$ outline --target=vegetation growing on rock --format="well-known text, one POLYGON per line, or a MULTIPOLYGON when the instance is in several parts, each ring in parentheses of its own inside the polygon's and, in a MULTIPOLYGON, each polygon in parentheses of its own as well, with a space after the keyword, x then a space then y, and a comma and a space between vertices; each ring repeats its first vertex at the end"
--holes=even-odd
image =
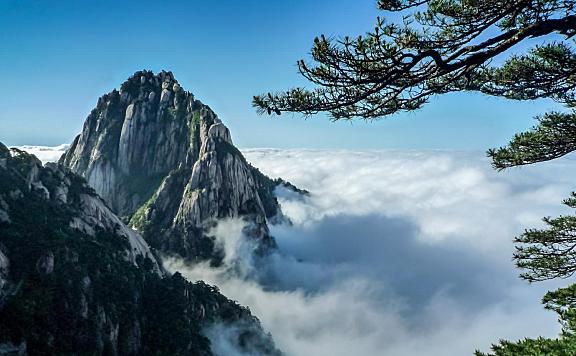
POLYGON ((34 355, 212 355, 210 341, 204 334, 204 328, 215 323, 241 326, 233 338, 239 350, 266 355, 278 355, 270 336, 263 332, 257 319, 245 308, 221 295, 216 288, 200 282, 190 283, 178 274, 167 275, 139 236, 128 229, 102 202, 94 191, 82 178, 53 164, 45 167, 33 156, 17 150, 10 151, 0 143, 0 211, 5 218, 0 221, 0 349, 34 355), (93 207, 100 209, 93 215, 93 207))
POLYGON ((139 230, 151 245, 164 253, 180 255, 192 261, 209 259, 216 263, 223 253, 216 250, 214 242, 208 233, 218 218, 239 218, 256 227, 248 233, 259 243, 262 250, 275 245, 267 227, 267 220, 278 221, 282 215, 278 202, 274 195, 275 182, 251 167, 242 154, 233 144, 228 130, 210 108, 194 98, 193 94, 183 90, 170 72, 153 73, 148 71, 139 71, 123 83, 120 90, 103 96, 99 101, 96 109, 86 120, 83 130, 59 162, 85 178, 105 200, 111 208, 133 227, 139 230))

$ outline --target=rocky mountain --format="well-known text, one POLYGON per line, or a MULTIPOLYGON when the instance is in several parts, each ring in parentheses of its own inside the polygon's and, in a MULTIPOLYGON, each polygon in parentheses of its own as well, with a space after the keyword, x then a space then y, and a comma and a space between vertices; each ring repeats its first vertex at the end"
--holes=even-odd
POLYGON ((81 134, 77 137, 59 162, 85 178, 116 214, 142 233, 145 239, 159 251, 178 254, 192 260, 219 259, 219 251, 215 248, 213 239, 207 235, 218 219, 232 217, 243 218, 247 223, 246 233, 258 242, 257 249, 264 251, 275 245, 266 221, 277 221, 283 217, 273 192, 276 186, 284 182, 269 179, 248 163, 233 143, 228 129, 211 109, 194 98, 193 94, 182 89, 170 72, 153 73, 149 71, 139 71, 123 83, 119 91, 115 90, 101 97, 85 123, 81 134))
POLYGON ((217 289, 200 282, 191 284, 178 274, 168 275, 142 237, 123 223, 108 207, 84 179, 54 163, 43 166, 35 156, 14 149, 10 150, 0 143, 0 354, 41 355, 211 355, 211 345, 203 330, 212 325, 230 327, 229 342, 241 352, 249 354, 280 355, 269 335, 264 333, 257 319, 246 309, 222 296, 217 289))

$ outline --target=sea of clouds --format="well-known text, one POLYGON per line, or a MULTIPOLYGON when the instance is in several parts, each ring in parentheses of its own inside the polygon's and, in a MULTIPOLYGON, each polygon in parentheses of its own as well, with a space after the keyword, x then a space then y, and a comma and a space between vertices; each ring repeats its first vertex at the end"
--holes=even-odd
POLYGON ((23 150, 34 155, 43 162, 56 162, 68 148, 71 145, 67 144, 63 144, 58 146, 20 146, 15 148, 23 150))
POLYGON ((573 189, 571 178, 575 166, 569 159, 497 173, 493 171, 483 152, 423 151, 338 151, 257 149, 243 151, 249 161, 271 177, 281 177, 310 192, 309 198, 282 189, 277 192, 284 212, 294 224, 271 227, 280 249, 266 263, 252 264, 244 251, 250 250, 242 238, 242 223, 234 220, 224 221, 214 234, 225 247, 228 264, 240 265, 240 276, 203 265, 187 266, 178 260, 166 260, 169 270, 180 271, 191 280, 204 279, 219 286, 224 294, 250 307, 274 337, 279 347, 289 355, 467 355, 477 349, 486 350, 501 338, 516 339, 541 335, 554 337, 559 330, 555 315, 542 309, 540 300, 545 291, 557 287, 552 283, 530 285, 518 279, 511 257, 513 250, 512 239, 526 228, 542 226, 541 217, 569 212, 560 203, 573 189))
MULTIPOLYGON (((242 151, 250 162, 271 177, 281 177, 310 192, 307 198, 281 188, 277 192, 283 210, 293 223, 271 226, 279 251, 263 261, 252 261, 249 252, 252 247, 242 234, 244 223, 238 220, 223 220, 213 233, 226 252, 226 267, 215 268, 202 264, 190 266, 175 258, 165 259, 165 266, 172 271, 179 271, 191 280, 202 279, 217 285, 225 295, 249 307, 287 355, 418 355, 467 355, 478 349, 485 351, 501 338, 516 340, 524 337, 557 336, 559 329, 555 314, 543 310, 540 300, 545 291, 563 285, 556 282, 529 285, 520 279, 511 259, 514 237, 527 228, 542 227, 541 217, 570 212, 559 203, 571 193, 576 164, 570 157, 535 166, 495 172, 482 152, 428 151, 341 151, 252 149, 242 151), (229 266, 234 266, 235 274, 229 274, 229 266)), ((217 326, 209 332, 219 354, 234 355, 226 341, 227 329, 217 326)))

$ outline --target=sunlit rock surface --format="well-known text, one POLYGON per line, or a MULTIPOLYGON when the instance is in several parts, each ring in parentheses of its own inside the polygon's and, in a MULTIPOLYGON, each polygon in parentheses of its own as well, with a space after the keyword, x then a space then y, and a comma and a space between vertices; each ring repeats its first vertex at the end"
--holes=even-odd
POLYGON ((83 130, 60 160, 62 164, 84 177, 115 213, 140 232, 151 245, 163 252, 180 255, 190 260, 210 259, 217 262, 222 253, 215 249, 213 239, 207 235, 218 219, 231 217, 244 219, 247 224, 246 233, 256 241, 255 250, 264 251, 276 245, 268 230, 267 221, 281 221, 282 213, 273 192, 280 182, 269 179, 249 164, 233 144, 229 130, 209 107, 194 98, 193 94, 182 89, 170 72, 152 73, 147 70, 136 73, 123 84, 119 91, 115 90, 101 97, 96 107, 87 118, 83 130))
POLYGON ((258 320, 245 308, 221 295, 217 289, 201 282, 191 283, 178 274, 168 274, 141 235, 124 224, 88 184, 83 178, 51 162, 45 166, 34 156, 16 149, 10 150, 0 143, 0 210, 3 218, 0 222, 0 354, 47 355, 212 355, 213 345, 206 332, 214 324, 234 331, 229 338, 239 354, 253 352, 264 355, 280 355, 270 336, 263 331, 258 320))

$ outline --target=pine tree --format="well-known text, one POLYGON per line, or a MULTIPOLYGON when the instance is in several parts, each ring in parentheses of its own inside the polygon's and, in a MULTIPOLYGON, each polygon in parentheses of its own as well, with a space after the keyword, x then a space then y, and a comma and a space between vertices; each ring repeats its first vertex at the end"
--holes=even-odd
MULTIPOLYGON (((357 38, 346 37, 330 40, 323 36, 316 38, 311 52, 314 63, 298 62, 299 72, 314 85, 313 89, 297 88, 281 93, 272 93, 254 97, 253 104, 260 113, 298 112, 307 115, 327 111, 333 120, 376 119, 399 112, 418 110, 434 96, 452 92, 469 91, 516 100, 530 100, 548 98, 564 105, 566 111, 546 113, 537 118, 537 124, 529 131, 517 134, 506 147, 487 151, 497 170, 556 159, 576 150, 576 53, 572 43, 576 31, 576 0, 379 0, 378 5, 381 10, 403 14, 403 23, 397 24, 378 18, 373 31, 357 38), (539 44, 521 54, 510 55, 510 50, 536 40, 539 44)), ((572 277, 576 271, 576 214, 545 219, 546 229, 530 229, 516 239, 515 263, 525 271, 520 276, 530 282, 572 277)), ((576 355, 576 284, 545 294, 543 301, 545 308, 556 312, 563 327, 561 335, 556 339, 527 339, 517 342, 502 341, 492 348, 493 355, 576 355)), ((563 203, 576 209, 576 192, 563 203)))

